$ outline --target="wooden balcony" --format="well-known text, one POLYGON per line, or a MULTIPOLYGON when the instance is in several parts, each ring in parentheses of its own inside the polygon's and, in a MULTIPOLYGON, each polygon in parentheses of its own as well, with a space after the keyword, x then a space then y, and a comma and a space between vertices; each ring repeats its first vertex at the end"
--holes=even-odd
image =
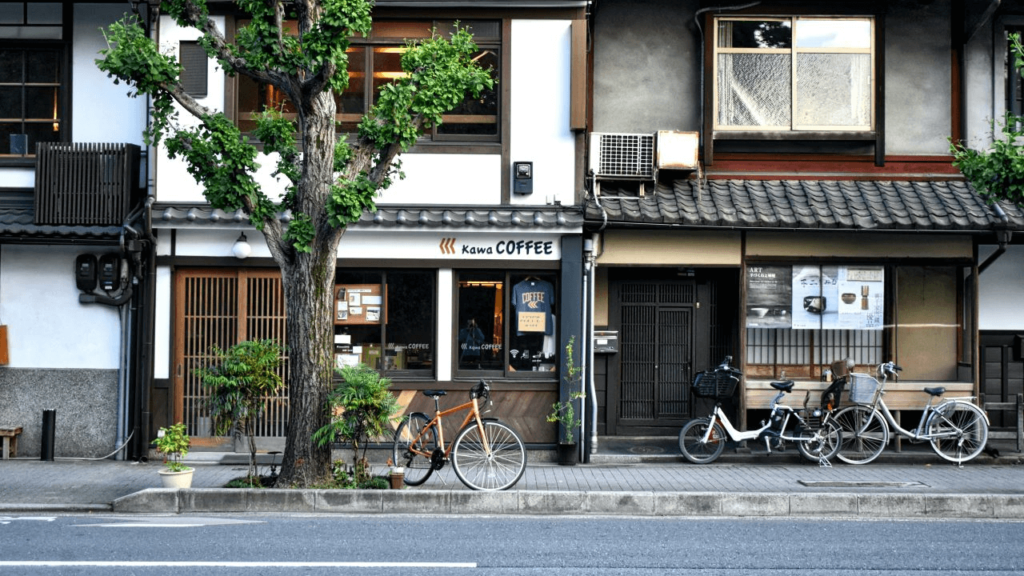
POLYGON ((82 143, 40 143, 38 147, 35 184, 35 225, 118 226, 140 200, 143 191, 139 184, 140 164, 140 147, 132 144, 82 143))

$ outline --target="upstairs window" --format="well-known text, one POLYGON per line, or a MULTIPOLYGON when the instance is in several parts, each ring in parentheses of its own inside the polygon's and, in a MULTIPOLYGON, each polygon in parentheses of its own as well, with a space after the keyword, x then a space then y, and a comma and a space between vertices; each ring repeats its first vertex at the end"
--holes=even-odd
POLYGON ((716 18, 714 36, 714 130, 753 131, 873 131, 874 87, 874 22, 871 18, 745 17, 716 18))
MULTIPOLYGON (((356 134, 359 122, 375 102, 383 86, 403 76, 399 60, 406 49, 406 41, 428 39, 434 30, 448 38, 456 22, 450 20, 421 21, 376 20, 370 35, 365 38, 354 38, 348 51, 350 80, 348 89, 335 97, 340 132, 356 134)), ((496 87, 482 92, 479 98, 467 97, 460 106, 444 115, 441 124, 425 132, 423 139, 427 141, 499 141, 500 109, 499 94, 496 87)), ((243 131, 253 131, 255 124, 253 114, 269 108, 279 109, 288 117, 295 117, 295 109, 275 87, 259 84, 249 78, 240 76, 238 82, 238 124, 243 131)), ((501 22, 495 21, 460 21, 458 26, 469 28, 480 51, 475 55, 477 63, 485 69, 491 69, 494 77, 500 79, 501 22)))
POLYGON ((0 159, 34 157, 36 146, 39 142, 61 141, 65 128, 65 93, 66 75, 63 44, 62 9, 60 3, 0 3, 0 159))

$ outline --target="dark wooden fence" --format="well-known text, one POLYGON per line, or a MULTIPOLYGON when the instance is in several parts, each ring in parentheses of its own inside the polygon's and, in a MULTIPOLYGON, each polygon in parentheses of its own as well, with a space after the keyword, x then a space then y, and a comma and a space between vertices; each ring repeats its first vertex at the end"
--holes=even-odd
POLYGON ((139 184, 140 158, 140 146, 128 144, 85 143, 50 143, 38 144, 35 196, 35 225, 115 226, 120 224, 140 198, 142 190, 139 184))

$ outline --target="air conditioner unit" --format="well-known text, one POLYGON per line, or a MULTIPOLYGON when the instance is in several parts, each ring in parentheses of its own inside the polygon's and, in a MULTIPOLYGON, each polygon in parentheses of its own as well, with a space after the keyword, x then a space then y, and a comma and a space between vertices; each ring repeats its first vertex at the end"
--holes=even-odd
POLYGON ((597 179, 612 180, 655 180, 654 153, 655 138, 653 134, 594 133, 590 134, 590 168, 597 179))
POLYGON ((698 168, 698 144, 699 136, 697 132, 660 131, 655 134, 591 133, 589 155, 590 169, 595 179, 595 193, 600 193, 600 182, 610 180, 631 180, 639 182, 639 194, 644 195, 647 181, 657 181, 658 169, 691 170, 698 168))

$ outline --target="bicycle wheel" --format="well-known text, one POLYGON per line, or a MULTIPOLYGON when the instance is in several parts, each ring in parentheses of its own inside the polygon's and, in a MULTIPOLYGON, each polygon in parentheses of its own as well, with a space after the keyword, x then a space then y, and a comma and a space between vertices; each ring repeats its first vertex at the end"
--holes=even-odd
POLYGON ((393 461, 395 465, 404 467, 404 483, 411 486, 417 486, 424 483, 430 476, 433 470, 431 455, 438 445, 436 427, 431 426, 427 428, 429 420, 423 413, 413 413, 403 422, 399 426, 396 432, 393 450, 393 461))
POLYGON ((696 464, 710 463, 717 459, 723 452, 727 438, 721 426, 716 422, 713 427, 709 439, 705 443, 704 438, 710 422, 710 418, 699 418, 690 421, 684 425, 679 434, 679 448, 684 457, 689 461, 696 464))
POLYGON ((964 462, 975 458, 985 447, 988 435, 988 422, 983 412, 971 403, 956 401, 938 406, 929 417, 926 423, 927 434, 931 437, 930 442, 934 450, 940 457, 953 462, 964 462))
POLYGON ((489 420, 483 422, 483 432, 490 450, 489 455, 486 449, 478 426, 473 422, 460 431, 453 445, 451 459, 457 476, 469 489, 491 491, 508 489, 517 483, 525 471, 527 459, 524 443, 516 432, 508 426, 498 421, 489 420))
POLYGON ((881 413, 876 409, 859 405, 852 405, 836 413, 832 420, 841 427, 842 443, 837 455, 838 459, 848 464, 865 464, 871 462, 879 456, 889 441, 889 431, 887 423, 881 413))
POLYGON ((813 438, 796 442, 798 450, 805 459, 814 462, 819 462, 821 458, 828 460, 835 456, 841 447, 842 441, 842 432, 840 426, 832 420, 827 420, 820 429, 816 430, 813 438))

